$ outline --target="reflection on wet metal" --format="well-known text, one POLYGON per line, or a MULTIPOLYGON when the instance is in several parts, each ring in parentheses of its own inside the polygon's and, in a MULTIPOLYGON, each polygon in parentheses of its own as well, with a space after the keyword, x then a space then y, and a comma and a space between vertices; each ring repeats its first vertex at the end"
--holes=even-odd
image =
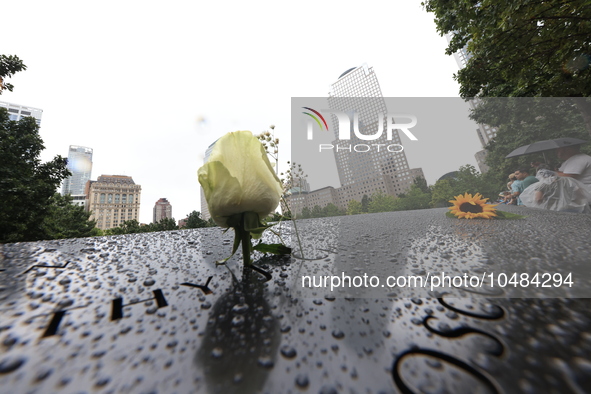
POLYGON ((213 276, 209 276, 205 284, 203 285, 199 285, 186 282, 180 284, 180 285, 185 286, 193 287, 201 289, 205 295, 213 294, 212 293, 212 291, 208 286, 213 276))
POLYGON ((21 274, 24 275, 25 275, 32 270, 38 268, 47 268, 60 269, 64 269, 68 266, 69 262, 66 262, 65 264, 57 266, 39 265, 35 265, 30 267, 25 271, 21 274))
POLYGON ((424 319, 423 323, 425 327, 431 332, 446 338, 458 338, 470 334, 477 334, 485 336, 489 338, 494 342, 496 346, 494 348, 490 349, 489 353, 495 356, 501 356, 504 350, 504 347, 500 341, 493 335, 484 331, 470 327, 464 326, 452 329, 448 327, 442 329, 440 324, 440 329, 436 329, 432 327, 429 323, 429 321, 436 318, 432 316, 429 316, 424 319))
POLYGON ((397 358, 393 366, 393 377, 399 390, 403 393, 407 394, 429 392, 472 393, 480 392, 489 393, 500 393, 501 391, 487 374, 467 363, 454 357, 435 350, 427 349, 413 349, 400 354, 397 358), (404 368, 404 363, 409 359, 419 359, 425 359, 424 364, 436 371, 444 368, 443 364, 449 364, 458 370, 448 373, 443 376, 437 374, 429 373, 427 368, 421 368, 420 364, 415 366, 416 369, 408 367, 404 368), (418 381, 412 388, 407 382, 407 380, 413 380, 418 381), (410 373, 413 369, 415 373, 410 373), (438 378, 433 378, 434 374, 438 378))
POLYGON ((114 321, 123 318, 123 307, 141 303, 149 301, 153 299, 155 300, 157 305, 157 309, 169 306, 163 294, 161 289, 157 289, 153 290, 154 298, 143 300, 131 302, 128 304, 123 305, 123 298, 119 297, 113 300, 112 302, 111 317, 111 321, 114 321))
MULTIPOLYGON (((443 216, 444 209, 301 221, 304 258, 255 255, 256 269, 243 269, 240 254, 227 261, 226 268, 215 264, 227 256, 231 243, 219 228, 1 245, 0 251, 0 393, 92 392, 225 393, 451 392, 455 393, 588 392, 591 346, 591 305, 586 299, 502 298, 516 293, 510 288, 499 294, 461 288, 404 298, 398 289, 380 289, 380 298, 348 291, 304 291, 297 286, 303 274, 363 273, 394 274, 464 270, 479 272, 490 267, 529 269, 552 268, 561 257, 540 244, 513 259, 507 250, 513 232, 535 235, 546 216, 525 223, 452 221, 443 216)), ((588 255, 591 224, 589 217, 555 214, 551 221, 554 227, 568 223, 580 231, 568 233, 569 251, 559 250, 576 266, 588 255)), ((290 239, 292 228, 283 222, 280 230, 283 239, 290 239)), ((279 241, 270 234, 268 243, 279 241)))

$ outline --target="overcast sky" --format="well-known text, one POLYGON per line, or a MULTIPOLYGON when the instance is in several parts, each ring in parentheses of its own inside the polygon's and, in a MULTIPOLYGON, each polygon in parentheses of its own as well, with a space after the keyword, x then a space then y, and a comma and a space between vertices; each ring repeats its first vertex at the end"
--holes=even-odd
MULTIPOLYGON (((43 109, 41 133, 46 148, 41 159, 48 160, 57 155, 67 156, 69 145, 87 146, 94 150, 92 180, 103 174, 131 176, 142 187, 141 222, 151 223, 154 203, 163 196, 170 201, 177 220, 200 208, 199 186, 196 174, 208 145, 227 132, 238 130, 265 131, 272 123, 280 140, 280 163, 288 161, 290 148, 290 97, 326 97, 330 86, 344 70, 367 63, 377 74, 384 97, 458 97, 458 85, 451 77, 458 67, 453 57, 445 55, 446 40, 438 35, 432 15, 423 10, 419 1, 300 1, 291 3, 272 1, 169 1, 165 2, 120 0, 93 2, 20 0, 4 4, 0 29, 3 39, 2 54, 19 56, 29 68, 8 80, 15 85, 14 92, 3 92, 0 100, 43 109)), ((477 165, 473 156, 478 147, 476 132, 458 137, 459 155, 465 164, 477 165)), ((419 159, 408 154, 411 167, 420 167, 419 159)))

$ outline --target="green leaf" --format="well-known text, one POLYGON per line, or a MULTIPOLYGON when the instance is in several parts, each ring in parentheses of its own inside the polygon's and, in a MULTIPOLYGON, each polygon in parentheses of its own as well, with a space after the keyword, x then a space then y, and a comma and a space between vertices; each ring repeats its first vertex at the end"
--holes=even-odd
POLYGON ((255 245, 253 249, 260 252, 265 253, 270 253, 280 255, 286 255, 291 254, 292 249, 282 244, 273 244, 257 243, 259 244, 255 245))

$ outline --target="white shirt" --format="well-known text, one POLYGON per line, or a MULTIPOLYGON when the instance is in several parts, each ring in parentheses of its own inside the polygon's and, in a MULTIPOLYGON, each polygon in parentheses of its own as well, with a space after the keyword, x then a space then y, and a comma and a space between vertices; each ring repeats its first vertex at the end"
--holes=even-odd
POLYGON ((588 188, 591 187, 591 156, 581 153, 579 153, 574 155, 568 159, 563 163, 559 169, 562 173, 576 175, 574 178, 580 181, 585 184, 588 188))

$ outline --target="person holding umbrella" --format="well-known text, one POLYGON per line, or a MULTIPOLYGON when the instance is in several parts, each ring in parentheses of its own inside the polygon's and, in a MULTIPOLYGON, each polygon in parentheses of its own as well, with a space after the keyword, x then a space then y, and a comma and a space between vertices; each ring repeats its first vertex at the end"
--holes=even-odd
POLYGON ((536 142, 519 147, 505 157, 510 158, 537 153, 543 153, 552 150, 556 151, 557 155, 560 159, 565 161, 559 169, 557 175, 566 177, 570 177, 581 182, 591 190, 591 156, 581 153, 580 150, 581 145, 587 141, 576 138, 567 137, 536 142))
POLYGON ((580 152, 581 144, 576 145, 566 146, 557 149, 557 155, 559 159, 565 160, 557 172, 557 175, 573 178, 581 182, 591 191, 591 156, 585 154, 580 152))
POLYGON ((552 150, 556 151, 558 157, 564 161, 557 172, 547 170, 539 171, 537 175, 540 181, 533 186, 523 188, 519 197, 525 206, 559 211, 582 212, 591 212, 591 156, 581 153, 580 146, 587 141, 576 138, 567 137, 550 140, 541 141, 519 147, 505 157, 510 158, 537 153, 543 153, 552 150))

